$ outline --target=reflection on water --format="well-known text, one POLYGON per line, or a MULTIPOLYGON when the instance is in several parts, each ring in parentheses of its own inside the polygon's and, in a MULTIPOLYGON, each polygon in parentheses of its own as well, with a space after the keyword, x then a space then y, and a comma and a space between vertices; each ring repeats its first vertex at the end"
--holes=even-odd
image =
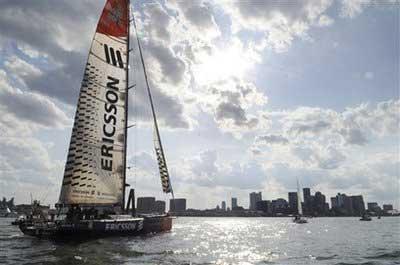
POLYGON ((11 264, 400 264, 400 227, 399 218, 384 218, 370 222, 359 222, 357 218, 316 218, 309 220, 308 224, 298 225, 293 223, 287 218, 189 218, 181 217, 174 220, 174 227, 171 232, 147 237, 121 237, 101 239, 84 242, 71 242, 62 244, 23 236, 16 227, 9 225, 11 219, 0 219, 0 263, 11 264))

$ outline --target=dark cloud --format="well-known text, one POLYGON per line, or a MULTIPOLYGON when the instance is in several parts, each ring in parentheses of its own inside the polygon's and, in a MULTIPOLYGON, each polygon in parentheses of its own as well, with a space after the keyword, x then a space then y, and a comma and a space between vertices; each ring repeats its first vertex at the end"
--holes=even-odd
POLYGON ((280 144, 285 145, 289 143, 289 140, 285 137, 281 135, 273 135, 272 134, 268 135, 259 136, 256 138, 256 142, 268 144, 280 144))
POLYGON ((3 87, 0 91, 0 110, 4 110, 9 113, 12 113, 16 118, 26 122, 32 122, 38 125, 51 128, 56 127, 61 128, 69 124, 69 120, 62 110, 61 110, 49 99, 39 94, 30 92, 22 91, 12 88, 5 78, 4 74, 0 74, 0 87, 3 87))
POLYGON ((331 125, 329 122, 321 120, 317 121, 311 121, 308 121, 308 123, 294 123, 289 130, 291 132, 293 132, 297 134, 306 133, 310 133, 317 134, 325 130, 329 129, 331 125))
MULTIPOLYGON (((156 63, 160 65, 162 73, 162 77, 161 77, 164 82, 168 82, 177 85, 183 80, 185 73, 186 66, 183 60, 176 56, 171 49, 159 43, 151 42, 147 42, 145 49, 146 54, 156 59, 156 63)), ((148 69, 151 71, 151 68, 148 69)))
POLYGON ((181 10, 182 10, 185 17, 191 24, 201 29, 213 28, 215 25, 215 23, 212 11, 212 7, 207 3, 200 1, 194 1, 190 2, 184 1, 177 1, 177 3, 181 10))
POLYGON ((248 109, 255 104, 255 105, 259 105, 265 102, 266 100, 262 94, 258 93, 256 88, 253 84, 244 82, 233 77, 232 79, 219 81, 209 87, 209 92, 216 97, 217 104, 214 106, 215 110, 214 115, 217 122, 222 123, 225 121, 231 121, 235 127, 249 128, 253 128, 257 126, 259 121, 257 117, 250 117, 247 113, 248 109))
POLYGON ((343 128, 339 130, 340 135, 342 135, 344 139, 347 144, 356 145, 365 145, 368 141, 363 132, 358 128, 343 128))
POLYGON ((157 3, 145 4, 143 8, 145 16, 144 20, 144 29, 148 35, 149 33, 152 39, 157 39, 165 41, 170 41, 171 35, 169 29, 170 23, 171 25, 172 18, 161 5, 162 4, 155 2, 157 3))

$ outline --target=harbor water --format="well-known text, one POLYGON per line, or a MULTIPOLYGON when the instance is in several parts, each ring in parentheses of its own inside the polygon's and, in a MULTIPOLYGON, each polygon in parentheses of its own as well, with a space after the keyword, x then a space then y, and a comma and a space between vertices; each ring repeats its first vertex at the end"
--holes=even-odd
POLYGON ((373 218, 372 222, 362 222, 357 218, 311 218, 307 224, 295 224, 288 218, 200 218, 180 217, 174 220, 173 231, 166 233, 141 237, 116 237, 99 239, 82 242, 55 242, 24 236, 17 227, 10 225, 12 219, 0 218, 0 264, 138 264, 335 264, 339 265, 352 264, 400 264, 400 217, 391 217, 373 218))

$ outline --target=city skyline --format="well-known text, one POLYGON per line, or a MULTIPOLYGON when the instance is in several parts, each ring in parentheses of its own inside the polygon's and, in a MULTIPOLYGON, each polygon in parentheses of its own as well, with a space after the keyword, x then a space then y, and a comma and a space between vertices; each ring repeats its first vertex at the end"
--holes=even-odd
MULTIPOLYGON (((175 196, 187 199, 193 207, 203 209, 214 206, 224 200, 229 204, 231 197, 236 197, 242 206, 249 207, 249 192, 261 191, 266 199, 285 197, 288 190, 295 191, 297 176, 303 184, 332 198, 338 189, 347 194, 363 194, 365 201, 391 203, 400 209, 399 114, 399 4, 376 1, 295 1, 283 6, 277 1, 242 2, 208 1, 184 2, 156 1, 134 1, 133 7, 143 48, 166 158, 175 196)), ((16 198, 16 203, 28 203, 31 196, 53 206, 58 200, 80 83, 90 44, 104 1, 1 1, 0 7, 0 192, 3 196, 16 198), (36 23, 30 23, 19 17, 31 17, 36 23)), ((131 65, 132 83, 136 84, 129 102, 130 112, 128 144, 127 181, 139 197, 149 195, 168 200, 161 192, 157 162, 153 150, 151 115, 143 83, 143 72, 138 60, 137 47, 133 46, 131 65)))

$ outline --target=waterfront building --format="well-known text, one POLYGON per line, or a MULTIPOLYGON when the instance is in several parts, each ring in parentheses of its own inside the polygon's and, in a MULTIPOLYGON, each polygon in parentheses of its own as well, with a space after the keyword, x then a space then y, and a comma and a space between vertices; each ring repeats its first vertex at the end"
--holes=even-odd
POLYGON ((369 202, 368 201, 367 206, 368 211, 370 211, 374 212, 378 210, 380 210, 380 208, 377 202, 369 202))
POLYGON ((336 197, 331 197, 331 208, 333 209, 334 208, 338 208, 338 204, 337 199, 336 197))
POLYGON ((221 206, 222 211, 226 211, 226 202, 224 201, 222 201, 221 206))
POLYGON ((288 207, 288 203, 285 199, 281 198, 279 198, 275 200, 272 200, 271 205, 272 210, 272 214, 276 215, 277 214, 286 214, 287 212, 288 207))
POLYGON ((138 213, 149 213, 154 212, 155 208, 155 197, 138 197, 137 200, 137 204, 136 209, 138 213))
POLYGON ((347 196, 344 194, 342 194, 343 202, 343 207, 345 215, 354 215, 353 208, 352 198, 348 196, 347 196))
MULTIPOLYGON (((317 191, 314 196, 314 199, 312 207, 312 211, 317 215, 324 215, 327 213, 326 201, 326 196, 319 191, 317 191)), ((329 210, 329 205, 328 208, 329 210)))
POLYGON ((266 200, 261 200, 256 203, 256 209, 257 211, 261 211, 267 214, 271 214, 272 213, 271 202, 272 201, 266 200))
POLYGON ((155 212, 160 213, 164 213, 166 209, 166 205, 165 201, 164 201, 159 200, 155 201, 155 206, 154 208, 155 212))
POLYGON ((352 199, 353 214, 358 215, 362 215, 365 211, 365 206, 364 202, 363 197, 362 195, 354 195, 349 197, 352 199))
POLYGON ((384 204, 383 206, 383 210, 386 212, 391 211, 393 211, 393 205, 391 204, 384 204))
POLYGON ((257 202, 262 200, 262 194, 261 192, 255 193, 257 192, 253 192, 249 194, 250 199, 250 203, 249 208, 251 210, 256 210, 256 204, 257 202))
POLYGON ((185 211, 186 209, 186 199, 182 198, 179 198, 175 199, 170 199, 170 212, 176 212, 185 211))
POLYGON ((297 203, 298 205, 298 199, 297 192, 289 192, 288 195, 288 202, 291 213, 296 213, 298 212, 298 208, 297 203))
POLYGON ((237 200, 237 198, 233 197, 231 199, 231 207, 232 211, 234 208, 238 207, 237 200))
POLYGON ((311 193, 310 188, 303 188, 303 201, 305 202, 309 200, 309 197, 311 197, 311 193))

